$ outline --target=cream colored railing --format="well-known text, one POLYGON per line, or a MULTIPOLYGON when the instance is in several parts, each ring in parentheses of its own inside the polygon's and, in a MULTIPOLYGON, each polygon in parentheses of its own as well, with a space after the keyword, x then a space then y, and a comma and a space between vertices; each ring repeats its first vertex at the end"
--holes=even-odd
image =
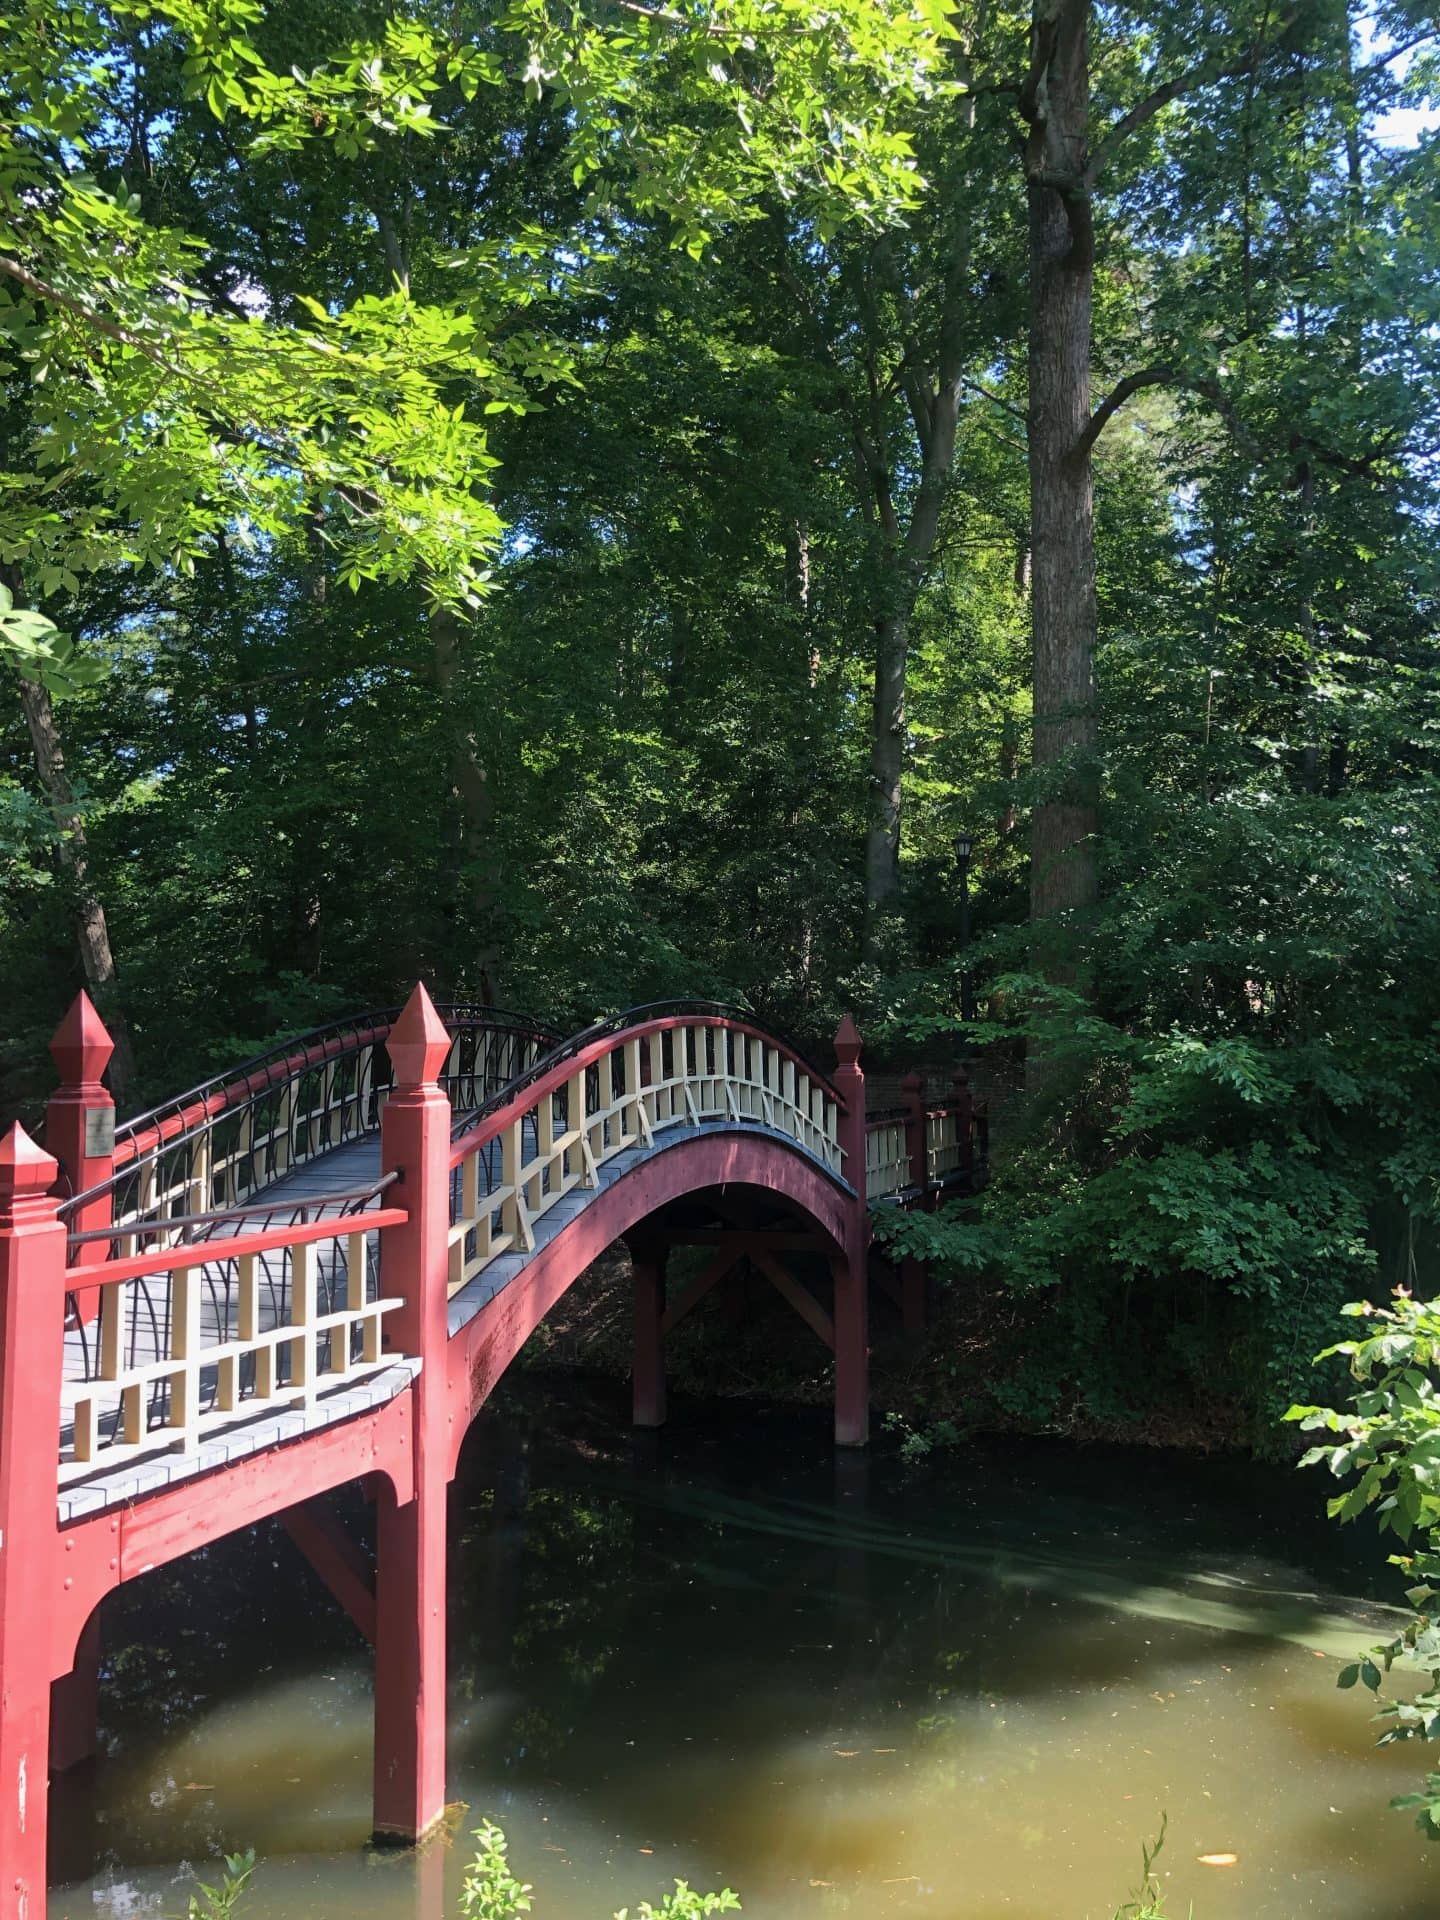
POLYGON ((383 1209, 197 1242, 70 1270, 66 1285, 100 1290, 93 1358, 83 1379, 67 1381, 62 1389, 60 1471, 62 1487, 96 1470, 162 1451, 192 1453, 215 1431, 273 1410, 313 1406, 318 1393, 391 1365, 395 1355, 382 1355, 381 1322, 401 1302, 379 1297, 371 1236, 406 1219, 403 1209, 383 1209))
POLYGON ((577 1186, 594 1187, 603 1164, 631 1148, 649 1146, 667 1129, 720 1122, 760 1124, 786 1135, 837 1175, 841 1170, 838 1101, 832 1089, 787 1048, 751 1028, 717 1018, 659 1021, 597 1040, 549 1070, 501 1112, 458 1136, 451 1153, 459 1177, 450 1233, 450 1286, 452 1293, 468 1284, 507 1249, 533 1250, 536 1222, 577 1186))
POLYGON ((962 1171, 968 1163, 967 1142, 962 1136, 960 1117, 952 1107, 926 1113, 926 1152, 927 1178, 932 1185, 942 1184, 962 1171))
POLYGON ((904 1116, 885 1115, 868 1121, 866 1133, 866 1197, 871 1201, 890 1197, 912 1186, 907 1124, 904 1116))
MULTIPOLYGON (((393 1014, 387 1011, 343 1023, 307 1036, 122 1127, 115 1143, 115 1173, 105 1185, 73 1198, 66 1215, 108 1191, 116 1255, 178 1243, 182 1235, 161 1225, 169 1219, 241 1207, 288 1175, 346 1142, 375 1132, 391 1079, 386 1046, 393 1014)), ((474 1109, 529 1068, 553 1038, 548 1029, 492 1010, 456 1006, 444 1010, 454 1038, 439 1079, 459 1110, 474 1109)))

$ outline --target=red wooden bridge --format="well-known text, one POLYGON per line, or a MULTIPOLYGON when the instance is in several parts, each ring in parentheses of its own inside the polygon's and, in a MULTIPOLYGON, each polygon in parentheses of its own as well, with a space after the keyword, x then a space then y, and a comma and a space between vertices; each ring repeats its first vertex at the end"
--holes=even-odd
MULTIPOLYGON (((644 1008, 569 1038, 487 1007, 436 1006, 419 986, 405 1007, 314 1032, 119 1128, 102 1079, 112 1048, 94 1008, 82 993, 51 1044, 63 1083, 49 1104, 44 1151, 17 1124, 0 1143, 0 1920, 40 1920, 45 1908, 48 1779, 95 1748, 99 1603, 119 1584, 264 1518, 278 1515, 375 1649, 375 1835, 412 1843, 444 1807, 446 1498, 465 1432, 509 1363, 551 1308, 604 1248, 627 1241, 634 1268, 634 1421, 648 1427, 665 1420, 664 1336, 743 1260, 765 1275, 833 1352, 836 1442, 864 1445, 868 1421, 869 1208, 919 1205, 974 1186, 984 1169, 985 1133, 961 1074, 947 1099, 928 1105, 911 1075, 898 1108, 867 1114, 858 1032, 845 1020, 829 1077, 733 1009, 691 1004, 644 1008), (377 1505, 373 1564, 316 1502, 341 1484, 361 1480, 377 1505), (684 1284, 666 1288, 668 1252, 686 1245, 708 1253, 684 1284)), ((921 1319, 923 1277, 913 1266, 888 1279, 912 1329, 921 1319)))

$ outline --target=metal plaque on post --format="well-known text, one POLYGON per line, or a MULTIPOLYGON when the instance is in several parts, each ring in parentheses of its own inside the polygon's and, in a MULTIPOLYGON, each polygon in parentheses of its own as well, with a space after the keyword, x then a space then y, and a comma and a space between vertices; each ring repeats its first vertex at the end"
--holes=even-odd
POLYGON ((115 1109, 108 1106, 101 1108, 89 1108, 85 1117, 85 1153, 87 1158, 107 1158, 113 1155, 115 1140, 115 1109))

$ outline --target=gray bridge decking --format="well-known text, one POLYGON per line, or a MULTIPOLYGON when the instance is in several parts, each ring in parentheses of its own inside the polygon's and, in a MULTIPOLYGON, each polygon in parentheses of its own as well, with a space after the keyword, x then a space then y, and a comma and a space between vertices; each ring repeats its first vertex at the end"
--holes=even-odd
MULTIPOLYGON (((322 1374, 309 1396, 297 1390, 295 1404, 278 1412, 271 1403, 248 1419, 242 1409, 188 1451, 166 1442, 162 1425, 153 1426, 141 1455, 130 1453, 107 1464, 105 1447, 88 1464, 62 1459, 57 1506, 61 1523, 127 1503, 380 1407, 412 1384, 420 1361, 399 1358, 332 1380, 322 1374)), ((259 1192, 267 1213, 216 1224, 216 1259, 202 1267, 201 1346, 215 1346, 235 1336, 234 1258, 226 1259, 222 1242, 241 1232, 300 1215, 353 1220, 358 1231, 365 1215, 329 1206, 330 1198, 378 1184, 381 1177, 380 1135, 373 1133, 328 1150, 259 1192)), ((775 1139, 793 1151, 805 1152, 790 1134, 749 1118, 742 1120, 706 1120, 666 1130, 649 1146, 635 1145, 600 1163, 594 1187, 575 1187, 535 1220, 533 1249, 505 1251, 449 1301, 449 1332, 454 1336, 500 1293, 600 1193, 624 1178, 636 1165, 701 1136, 736 1132, 775 1139)), ((62 1456, 73 1452, 76 1401, 93 1389, 94 1326, 67 1330, 61 1421, 62 1456)), ((170 1357, 160 1351, 159 1329, 168 1324, 168 1314, 130 1311, 125 1363, 139 1367, 170 1357)), ((333 1298, 346 1279, 344 1239, 318 1243, 316 1284, 322 1298, 333 1298)), ((262 1292, 260 1326, 264 1332, 289 1323, 288 1281, 281 1275, 262 1292)), ((366 1234, 367 1298, 379 1298, 379 1233, 366 1234)), ((217 1370, 213 1362, 201 1369, 201 1395, 214 1396, 217 1370)), ((486 1150, 491 1186, 499 1183, 499 1140, 486 1150)), ((532 1121, 527 1126, 526 1154, 535 1151, 532 1121)), ((163 1290, 170 1284, 162 1274, 148 1284, 163 1290)), ((848 1192, 850 1186, 825 1167, 826 1175, 848 1192)))
MULTIPOLYGON (((420 1366, 417 1360, 400 1359, 328 1382, 322 1374, 308 1403, 297 1388, 295 1404, 279 1412, 270 1405, 247 1420, 243 1411, 188 1452, 166 1444, 159 1428, 147 1435, 146 1452, 106 1463, 106 1447, 88 1464, 73 1461, 75 1408, 83 1394, 92 1391, 96 1330, 67 1328, 60 1433, 62 1455, 57 1507, 61 1523, 120 1505, 379 1407, 409 1386, 420 1366)), ((288 1221, 308 1209, 313 1217, 351 1218, 359 1228, 364 1214, 345 1216, 341 1207, 328 1205, 330 1197, 378 1183, 381 1176, 379 1134, 375 1133, 334 1147, 261 1190, 256 1197, 270 1212, 216 1224, 211 1236, 217 1246, 217 1258, 201 1268, 201 1341, 207 1349, 235 1336, 234 1259, 225 1259, 223 1241, 276 1220, 288 1221)), ((161 1334, 169 1314, 149 1313, 132 1295, 125 1340, 125 1364, 139 1367, 170 1357, 161 1351, 161 1334)), ((317 1288, 323 1297, 332 1297, 345 1281, 344 1240, 321 1241, 316 1249, 317 1288)), ((289 1321, 288 1280, 279 1275, 261 1291, 260 1329, 269 1331, 289 1321)), ((366 1233, 367 1297, 378 1297, 378 1231, 366 1233)), ((201 1395, 214 1396, 218 1368, 212 1363, 201 1370, 201 1395)), ((147 1283, 163 1292, 170 1284, 163 1274, 147 1283)))

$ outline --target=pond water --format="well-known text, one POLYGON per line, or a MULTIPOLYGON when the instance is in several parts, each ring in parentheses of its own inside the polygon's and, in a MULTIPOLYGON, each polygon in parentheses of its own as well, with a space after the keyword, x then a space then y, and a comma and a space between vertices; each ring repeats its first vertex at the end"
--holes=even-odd
POLYGON ((735 1887, 751 1920, 815 1920, 834 1914, 938 1920, 1108 1920, 1138 1876, 1140 1843, 1169 1821, 1161 1867, 1173 1914, 1206 1920, 1431 1920, 1440 1907, 1440 1859, 1386 1802, 1425 1772, 1423 1749, 1374 1750, 1364 1697, 1334 1688, 1338 1660, 1387 1630, 1393 1577, 1373 1536, 1341 1537, 1323 1520, 1319 1479, 1238 1462, 998 1439, 965 1444, 909 1469, 882 1439, 870 1457, 833 1455, 820 1412, 678 1405, 664 1435, 631 1437, 615 1387, 529 1376, 500 1395, 472 1434, 452 1498, 451 1791, 469 1805, 455 1838, 416 1856, 368 1851, 370 1707, 368 1652, 276 1528, 260 1528, 124 1589, 110 1606, 101 1761, 56 1789, 53 1820, 65 1883, 52 1893, 50 1919, 183 1913, 188 1885, 224 1849, 252 1845, 261 1857, 247 1920, 439 1920, 452 1913, 469 1830, 486 1813, 503 1823, 540 1920, 601 1920, 672 1882, 735 1887))

